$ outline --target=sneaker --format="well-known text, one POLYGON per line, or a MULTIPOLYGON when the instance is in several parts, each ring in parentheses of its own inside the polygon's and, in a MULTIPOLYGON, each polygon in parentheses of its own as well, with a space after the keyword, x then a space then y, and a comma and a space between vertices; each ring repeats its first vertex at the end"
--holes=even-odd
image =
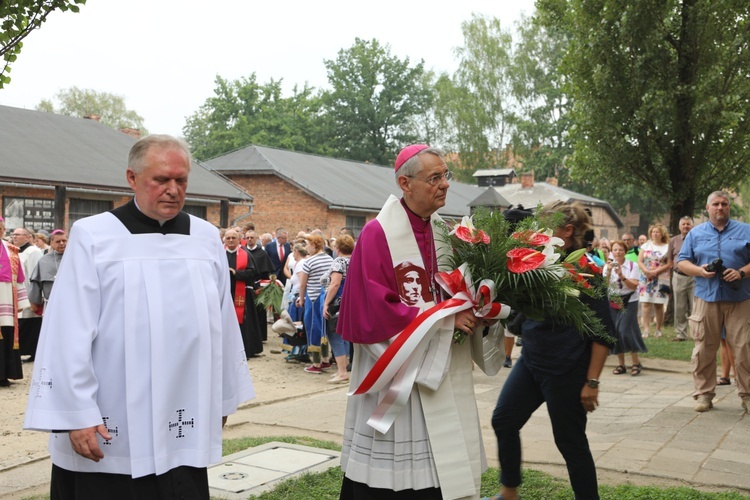
POLYGON ((315 374, 322 374, 323 372, 321 368, 313 365, 312 365, 305 368, 304 371, 308 373, 315 374))
POLYGON ((520 336, 517 336, 515 342, 515 346, 522 346, 522 340, 520 336))
POLYGON ((321 369, 324 370, 331 368, 332 364, 333 363, 327 362, 322 362, 320 366, 321 369))
POLYGON ((742 407, 744 408, 746 412, 750 413, 750 396, 746 396, 742 398, 742 407))
POLYGON ((512 366, 512 361, 510 356, 506 356, 505 360, 503 364, 503 367, 507 368, 511 368, 512 366))
MULTIPOLYGON (((694 409, 697 412, 705 412, 711 409, 713 406, 711 398, 708 396, 698 396, 694 409)), ((742 404, 745 405, 744 399, 742 404)), ((750 401, 747 403, 750 404, 750 401)))

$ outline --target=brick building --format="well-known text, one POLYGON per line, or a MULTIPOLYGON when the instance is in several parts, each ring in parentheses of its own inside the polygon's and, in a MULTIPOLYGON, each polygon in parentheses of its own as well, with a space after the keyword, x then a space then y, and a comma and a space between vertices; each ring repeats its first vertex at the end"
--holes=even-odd
MULTIPOLYGON (((0 106, 0 203, 8 229, 24 226, 34 229, 68 228, 78 219, 106 211, 127 202, 133 196, 125 175, 128 152, 137 139, 130 134, 112 129, 95 120, 77 118, 4 106, 0 106)), ((230 210, 249 212, 252 207, 252 197, 236 185, 195 161, 191 169, 185 211, 219 225, 226 225, 230 210)))
MULTIPOLYGON (((221 173, 253 195, 254 203, 251 214, 237 206, 230 210, 229 219, 230 225, 241 225, 251 220, 259 231, 268 233, 282 226, 292 234, 317 228, 329 235, 335 235, 344 226, 354 227, 356 234, 365 223, 375 217, 389 194, 400 196, 401 192, 396 183, 393 168, 260 146, 249 146, 204 162, 212 169, 221 173)), ((520 180, 510 170, 501 172, 510 181, 503 186, 485 187, 492 184, 482 180, 482 170, 475 174, 478 186, 452 181, 445 206, 438 213, 446 219, 456 219, 470 214, 473 206, 499 205, 502 209, 520 204, 530 208, 555 200, 580 201, 590 210, 597 235, 612 237, 624 225, 609 203, 559 187, 551 183, 534 183, 533 174, 523 173, 520 180), (496 191, 488 194, 488 189, 496 191)), ((497 170, 485 171, 490 175, 497 175, 497 170)))
MULTIPOLYGON (((226 176, 253 195, 254 201, 252 215, 236 207, 230 211, 230 225, 241 225, 251 220, 259 231, 268 232, 283 226, 292 234, 317 228, 329 235, 337 234, 342 226, 354 227, 356 234, 370 220, 376 216, 389 194, 400 196, 401 192, 396 183, 393 168, 347 160, 343 160, 259 146, 250 146, 207 161, 208 166, 226 176)), ((440 215, 448 219, 459 218, 470 213, 469 202, 483 192, 482 188, 453 181, 448 194, 446 206, 439 210, 440 215)))

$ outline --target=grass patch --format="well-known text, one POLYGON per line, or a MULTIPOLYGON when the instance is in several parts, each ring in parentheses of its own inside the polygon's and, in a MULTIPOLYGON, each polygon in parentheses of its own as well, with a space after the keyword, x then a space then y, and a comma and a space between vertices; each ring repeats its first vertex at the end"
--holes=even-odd
MULTIPOLYGON (((646 358, 685 361, 689 362, 691 359, 694 343, 691 338, 683 342, 674 342, 674 330, 672 326, 663 326, 662 330, 663 334, 659 339, 652 336, 655 330, 652 324, 651 332, 649 338, 643 339, 649 351, 640 356, 646 358)), ((717 351, 717 360, 718 366, 721 366, 721 359, 717 351)))
POLYGON ((332 441, 324 441, 307 437, 281 436, 272 436, 270 437, 253 437, 230 439, 223 440, 222 452, 223 456, 229 455, 246 449, 258 446, 274 441, 331 450, 340 451, 342 446, 332 441))
MULTIPOLYGON (((309 498, 319 500, 338 500, 343 476, 340 467, 334 467, 322 473, 308 474, 280 483, 274 490, 251 498, 261 500, 287 500, 291 498, 309 498)), ((599 492, 603 500, 634 500, 638 499, 661 500, 738 500, 750 498, 750 496, 734 492, 709 493, 686 487, 669 487, 637 486, 625 484, 614 486, 600 485, 599 492)), ((523 473, 523 483, 519 490, 523 498, 553 500, 568 500, 574 496, 568 481, 537 470, 525 469, 523 473)), ((225 454, 241 450, 243 445, 256 446, 272 441, 311 446, 340 451, 340 446, 332 442, 315 440, 303 437, 279 436, 275 437, 224 440, 225 454)), ((481 490, 481 497, 491 497, 500 490, 498 469, 490 468, 482 475, 481 490)))
POLYGON ((694 344, 692 340, 688 340, 683 342, 674 342, 674 329, 670 326, 665 326, 662 329, 663 335, 659 338, 653 337, 655 328, 651 328, 651 332, 649 338, 643 339, 649 351, 641 356, 645 358, 654 358, 671 360, 690 361, 694 344))
POLYGON ((318 500, 334 500, 339 498, 340 490, 343 478, 343 474, 340 467, 333 467, 324 472, 312 474, 305 474, 299 477, 282 482, 272 491, 249 497, 254 499, 263 500, 313 499, 318 500))
MULTIPOLYGON (((272 491, 251 498, 259 500, 287 500, 291 498, 313 498, 317 500, 338 500, 343 474, 339 466, 322 473, 309 474, 283 482, 272 491)), ((707 493, 686 487, 675 487, 663 488, 648 486, 620 485, 616 486, 600 486, 599 490, 602 500, 634 500, 638 499, 661 500, 737 500, 746 499, 750 497, 734 492, 707 493)), ((573 493, 567 481, 536 470, 523 470, 523 483, 519 490, 522 498, 553 500, 568 500, 573 498, 573 493)), ((498 469, 490 468, 482 475, 481 497, 490 497, 499 491, 498 469)))

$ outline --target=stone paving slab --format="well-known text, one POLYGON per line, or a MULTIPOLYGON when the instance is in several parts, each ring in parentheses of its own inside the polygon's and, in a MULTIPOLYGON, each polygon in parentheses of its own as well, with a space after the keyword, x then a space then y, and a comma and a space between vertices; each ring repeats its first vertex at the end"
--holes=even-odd
POLYGON ((270 442, 263 445, 241 451, 223 458, 222 463, 208 468, 208 474, 211 497, 226 499, 246 499, 251 495, 257 495, 265 491, 270 491, 280 482, 308 473, 322 472, 331 467, 339 465, 340 453, 336 451, 278 442, 270 442))

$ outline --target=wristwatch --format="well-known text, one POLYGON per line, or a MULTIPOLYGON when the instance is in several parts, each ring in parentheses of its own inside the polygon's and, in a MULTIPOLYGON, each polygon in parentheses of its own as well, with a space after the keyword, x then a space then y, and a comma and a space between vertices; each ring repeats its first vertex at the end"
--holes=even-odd
POLYGON ((746 275, 744 271, 743 270, 739 270, 739 273, 741 277, 741 279, 744 279, 746 275))
POLYGON ((587 380, 587 385, 591 388, 597 389, 599 385, 599 380, 595 379, 591 379, 587 380))

